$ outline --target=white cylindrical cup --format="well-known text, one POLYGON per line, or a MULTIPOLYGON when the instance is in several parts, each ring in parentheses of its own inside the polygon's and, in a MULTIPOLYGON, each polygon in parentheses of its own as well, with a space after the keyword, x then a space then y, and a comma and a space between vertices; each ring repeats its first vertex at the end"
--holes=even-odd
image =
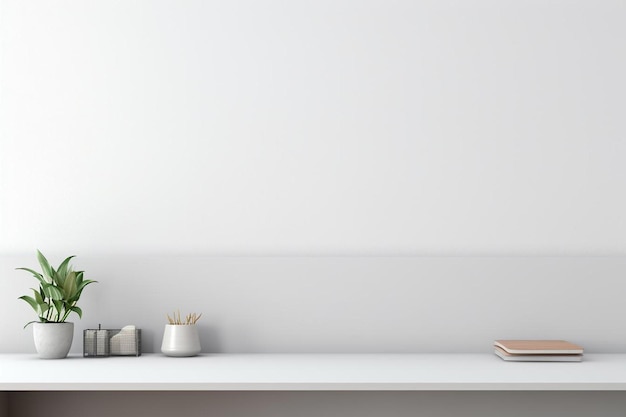
POLYGON ((201 351, 200 340, 196 324, 186 325, 177 325, 167 324, 165 327, 161 350, 166 356, 183 357, 195 356, 201 351))

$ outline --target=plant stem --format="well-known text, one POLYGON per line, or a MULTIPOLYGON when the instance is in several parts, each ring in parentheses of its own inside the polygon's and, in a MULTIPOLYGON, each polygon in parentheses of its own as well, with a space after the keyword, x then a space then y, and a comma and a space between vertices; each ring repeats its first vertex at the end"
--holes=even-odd
POLYGON ((51 316, 52 312, 52 308, 54 307, 54 304, 51 305, 51 301, 47 298, 44 300, 49 307, 49 308, 46 315, 46 320, 49 321, 50 321, 51 316))

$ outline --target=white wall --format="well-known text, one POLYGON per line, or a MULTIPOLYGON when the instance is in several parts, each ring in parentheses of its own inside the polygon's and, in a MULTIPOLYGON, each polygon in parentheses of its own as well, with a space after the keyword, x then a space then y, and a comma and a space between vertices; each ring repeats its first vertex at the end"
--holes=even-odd
POLYGON ((625 6, 623 1, 391 1, 387 0, 279 1, 20 1, 4 0, 1 7, 0 104, 0 253, 30 254, 36 249, 86 255, 109 253, 180 253, 246 255, 474 255, 622 255, 626 252, 624 102, 626 91, 625 6))
POLYGON ((136 323, 146 329, 146 350, 158 351, 163 314, 176 308, 204 311, 207 328, 205 349, 213 351, 447 351, 460 334, 465 342, 455 350, 481 351, 496 335, 562 335, 579 341, 595 351, 621 351, 626 339, 610 330, 620 324, 626 242, 626 148, 623 98, 626 94, 625 5, 623 1, 474 1, 470 2, 390 1, 213 2, 195 1, 4 1, 0 2, 0 267, 3 272, 0 351, 33 350, 22 324, 33 314, 15 300, 33 283, 16 266, 34 266, 35 247, 57 262, 70 253, 99 285, 85 292, 86 326, 136 323), (459 320, 456 309, 472 312, 459 320), (507 308, 521 315, 510 321, 507 308))
MULTIPOLYGON (((589 352, 626 352, 626 332, 619 330, 623 327, 626 257, 503 258, 453 257, 234 257, 125 255, 121 256, 79 256, 74 264, 100 283, 88 287, 80 304, 85 314, 82 321, 76 320, 73 352, 82 353, 82 330, 102 325, 113 328, 132 323, 143 329, 144 352, 159 352, 167 313, 179 308, 186 312, 203 312, 200 322, 201 341, 204 352, 478 352, 491 353, 493 339, 566 339, 580 344, 589 352)), ((34 352, 31 329, 23 330, 22 325, 37 318, 28 305, 17 298, 36 282, 28 273, 13 270, 18 266, 36 267, 34 256, 0 256, 0 292, 4 301, 0 304, 0 352, 34 352)), ((52 260, 56 265, 63 259, 52 260)))

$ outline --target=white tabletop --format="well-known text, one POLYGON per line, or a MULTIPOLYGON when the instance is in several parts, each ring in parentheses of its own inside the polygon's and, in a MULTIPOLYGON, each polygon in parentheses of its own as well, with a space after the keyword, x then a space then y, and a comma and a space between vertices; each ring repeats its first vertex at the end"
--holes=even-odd
POLYGON ((626 390, 626 354, 589 354, 579 363, 538 363, 506 362, 491 354, 225 354, 205 355, 189 358, 169 358, 156 353, 136 357, 83 358, 76 356, 61 360, 42 360, 33 355, 6 355, 0 355, 0 391, 38 390, 76 390, 80 391, 99 390, 190 390, 199 391, 242 390, 296 391, 309 390, 357 391, 418 390, 502 391, 521 390, 626 390))

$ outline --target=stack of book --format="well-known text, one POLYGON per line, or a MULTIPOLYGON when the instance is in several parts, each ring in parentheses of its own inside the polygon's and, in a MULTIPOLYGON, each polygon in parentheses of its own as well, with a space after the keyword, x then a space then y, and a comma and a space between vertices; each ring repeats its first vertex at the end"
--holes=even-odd
POLYGON ((584 351, 582 347, 563 340, 496 340, 494 343, 495 354, 506 361, 532 361, 549 362, 553 361, 562 362, 581 362, 584 351))

